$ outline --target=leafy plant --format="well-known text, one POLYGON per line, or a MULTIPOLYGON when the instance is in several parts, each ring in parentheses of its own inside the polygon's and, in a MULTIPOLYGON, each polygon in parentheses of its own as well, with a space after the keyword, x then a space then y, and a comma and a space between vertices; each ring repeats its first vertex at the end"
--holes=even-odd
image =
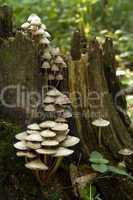
POLYGON ((109 160, 105 159, 103 155, 97 151, 93 151, 90 155, 89 162, 90 160, 92 169, 98 172, 103 173, 107 173, 109 172, 119 175, 127 176, 132 179, 133 177, 129 175, 127 171, 125 171, 127 170, 116 166, 113 166, 108 163, 110 163, 109 160))

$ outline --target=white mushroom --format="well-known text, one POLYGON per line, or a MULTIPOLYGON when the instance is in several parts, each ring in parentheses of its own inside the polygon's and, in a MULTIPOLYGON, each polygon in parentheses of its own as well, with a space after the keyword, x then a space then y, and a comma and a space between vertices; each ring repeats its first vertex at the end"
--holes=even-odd
POLYGON ((41 28, 39 29, 35 32, 34 31, 34 35, 43 35, 45 31, 43 31, 45 30, 41 28))
POLYGON ((43 33, 44 37, 48 38, 52 36, 46 31, 44 31, 44 35, 43 33))
POLYGON ((56 133, 52 131, 47 129, 48 130, 45 130, 41 132, 40 131, 41 136, 43 136, 45 138, 49 138, 57 136, 56 135, 56 133))
POLYGON ((71 118, 72 117, 72 113, 68 110, 65 110, 62 117, 68 119, 66 118, 71 118))
POLYGON ((31 152, 25 151, 27 152, 23 151, 19 151, 15 154, 19 157, 24 157, 31 158, 35 158, 36 156, 37 155, 31 152))
POLYGON ((43 146, 55 146, 59 145, 59 142, 56 140, 45 140, 40 144, 43 146))
POLYGON ((92 122, 92 125, 99 127, 104 127, 109 126, 110 122, 104 119, 100 118, 95 120, 92 122))
POLYGON ((46 38, 42 38, 41 40, 40 38, 39 44, 42 44, 47 45, 51 42, 46 38))
POLYGON ((55 106, 53 104, 49 104, 50 105, 47 105, 44 107, 44 111, 48 112, 52 112, 56 111, 55 106))
POLYGON ((67 122, 65 118, 58 117, 55 121, 55 122, 62 123, 66 123, 67 122))
POLYGON ((80 139, 76 137, 72 136, 70 136, 68 135, 66 139, 67 140, 63 140, 65 141, 61 144, 63 147, 70 147, 76 145, 78 142, 79 144, 80 139))
POLYGON ((53 128, 52 126, 52 130, 55 131, 67 131, 68 127, 68 124, 64 123, 57 123, 53 128))
POLYGON ((39 131, 30 130, 26 130, 26 133, 31 134, 39 134, 39 131))
POLYGON ((62 74, 58 74, 57 76, 56 74, 56 80, 60 81, 64 79, 64 78, 62 74))
POLYGON ((50 128, 54 127, 57 123, 53 121, 47 121, 43 122, 39 124, 40 128, 50 128))
POLYGON ((21 150, 28 150, 28 148, 25 141, 22 141, 18 142, 13 145, 16 149, 21 150))
POLYGON ((52 155, 56 153, 57 150, 52 149, 48 149, 40 148, 42 149, 37 149, 36 152, 40 154, 48 155, 52 155))
POLYGON ((98 137, 98 141, 100 147, 101 145, 101 129, 102 127, 106 127, 109 126, 110 122, 104 119, 100 118, 95 120, 92 122, 93 127, 94 126, 99 127, 98 137))
POLYGON ((51 67, 49 63, 50 62, 44 61, 41 67, 43 69, 50 69, 51 67))
POLYGON ((41 24, 41 28, 45 30, 46 30, 46 25, 45 24, 41 24))
POLYGON ((63 147, 59 147, 57 151, 53 156, 56 157, 61 157, 68 156, 74 153, 74 151, 73 150, 69 150, 69 149, 63 147))
POLYGON ((40 134, 31 134, 29 135, 25 138, 26 140, 27 141, 40 142, 44 141, 43 140, 43 139, 40 134))
POLYGON ((55 88, 53 89, 48 91, 47 94, 49 96, 53 96, 54 97, 62 95, 62 93, 55 88))
POLYGON ((71 102, 69 98, 65 95, 61 95, 63 96, 58 96, 60 97, 56 98, 55 104, 61 105, 70 104, 71 104, 71 102))
POLYGON ((64 61, 62 57, 61 56, 57 56, 57 57, 54 61, 55 63, 60 64, 64 63, 64 61))
POLYGON ((27 133, 25 132, 21 132, 23 133, 20 133, 16 135, 15 136, 16 139, 19 140, 25 140, 25 138, 27 135, 27 133))
POLYGON ((60 70, 58 66, 55 64, 53 65, 52 66, 51 71, 56 72, 58 72, 60 70))
POLYGON ((58 48, 51 48, 51 52, 53 56, 58 56, 60 53, 60 49, 58 48))
POLYGON ((22 29, 27 30, 29 28, 30 24, 27 22, 25 22, 25 23, 21 25, 21 27, 22 29))
POLYGON ((40 160, 38 159, 36 159, 32 161, 25 164, 25 167, 30 169, 33 170, 48 170, 48 167, 40 160))
POLYGON ((49 103, 47 104, 51 103, 54 103, 55 102, 55 98, 48 96, 47 95, 43 101, 43 103, 47 103, 45 104, 49 103))
POLYGON ((48 80, 51 81, 53 81, 55 78, 53 74, 49 74, 48 76, 48 80))
POLYGON ((40 148, 41 146, 41 144, 39 143, 31 142, 27 141, 26 144, 27 147, 31 149, 34 149, 35 150, 40 148))
POLYGON ((43 59, 50 60, 51 58, 51 54, 48 52, 44 52, 42 56, 43 59))
POLYGON ((33 13, 34 14, 32 14, 28 17, 27 21, 30 22, 35 19, 39 21, 40 20, 41 21, 40 17, 33 13))
POLYGON ((27 126, 27 128, 31 130, 40 130, 40 128, 38 124, 36 123, 34 123, 27 126))

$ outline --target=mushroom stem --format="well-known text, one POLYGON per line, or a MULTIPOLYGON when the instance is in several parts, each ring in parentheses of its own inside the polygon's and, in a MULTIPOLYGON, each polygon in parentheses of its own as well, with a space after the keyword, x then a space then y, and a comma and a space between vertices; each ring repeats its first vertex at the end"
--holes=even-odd
POLYGON ((63 159, 63 157, 59 157, 56 161, 56 162, 48 177, 48 178, 56 172, 61 163, 63 159))
POLYGON ((99 127, 98 138, 98 142, 99 146, 103 145, 101 143, 101 127, 99 127))
POLYGON ((35 174, 37 179, 41 186, 43 186, 43 184, 40 177, 39 170, 35 170, 35 174))

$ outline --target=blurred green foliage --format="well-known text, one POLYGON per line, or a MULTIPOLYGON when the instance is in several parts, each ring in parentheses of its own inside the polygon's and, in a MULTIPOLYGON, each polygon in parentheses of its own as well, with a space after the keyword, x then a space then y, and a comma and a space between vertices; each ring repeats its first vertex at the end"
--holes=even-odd
MULTIPOLYGON (((70 0, 4 0, 0 0, 0 4, 6 3, 12 6, 14 11, 14 23, 18 26, 25 21, 28 16, 32 13, 38 14, 43 20, 46 24, 49 30, 52 34, 55 39, 56 44, 63 47, 67 49, 70 45, 70 40, 72 32, 77 28, 84 29, 85 34, 90 37, 94 37, 99 35, 101 30, 107 29, 110 32, 114 32, 119 29, 123 31, 126 35, 132 32, 133 14, 132 16, 133 5, 133 1, 129 0, 70 0)), ((128 45, 130 46, 130 42, 128 45)))

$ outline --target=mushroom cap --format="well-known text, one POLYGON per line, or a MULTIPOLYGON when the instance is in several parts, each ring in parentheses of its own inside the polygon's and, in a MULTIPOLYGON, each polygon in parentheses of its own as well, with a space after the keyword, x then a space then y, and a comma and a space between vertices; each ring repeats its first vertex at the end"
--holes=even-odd
POLYGON ((43 35, 45 33, 44 29, 41 28, 39 29, 33 33, 35 34, 33 35, 43 35))
POLYGON ((48 80, 51 81, 55 79, 55 78, 53 74, 49 74, 48 76, 48 80))
POLYGON ((34 19, 36 18, 32 19, 30 23, 31 25, 40 26, 41 24, 41 20, 39 18, 37 19, 38 18, 34 19))
POLYGON ((63 147, 59 147, 57 150, 57 152, 52 156, 57 157, 61 157, 68 156, 74 153, 74 151, 63 147))
POLYGON ((58 72, 60 70, 58 66, 55 64, 53 64, 51 68, 51 71, 56 72, 58 72))
POLYGON ((27 21, 30 22, 34 19, 38 20, 39 21, 40 20, 41 21, 40 17, 34 13, 33 13, 28 17, 27 21))
POLYGON ((40 38, 39 44, 43 44, 47 45, 51 42, 46 38, 42 38, 41 40, 40 38))
POLYGON ((109 126, 110 122, 104 119, 100 118, 95 120, 92 122, 92 125, 99 127, 104 127, 109 126))
POLYGON ((51 48, 51 52, 53 56, 58 56, 60 54, 60 50, 57 46, 57 48, 51 48))
POLYGON ((133 151, 131 149, 125 148, 123 149, 121 149, 117 152, 121 155, 129 156, 133 154, 133 151))
POLYGON ((67 122, 65 118, 59 117, 55 120, 55 122, 60 123, 66 123, 67 122))
POLYGON ((16 149, 21 150, 28 150, 28 148, 25 141, 20 141, 18 142, 13 145, 16 149))
POLYGON ((25 164, 25 167, 30 169, 33 170, 48 170, 48 168, 40 159, 36 159, 32 161, 25 164))
POLYGON ((48 149, 40 148, 42 149, 37 149, 36 152, 40 154, 44 154, 49 155, 55 154, 57 150, 52 149, 48 149))
POLYGON ((24 157, 31 158, 35 158, 36 156, 37 155, 31 152, 25 151, 27 152, 23 151, 19 151, 15 154, 19 157, 24 157))
POLYGON ((30 25, 28 29, 29 31, 33 32, 37 31, 37 26, 33 25, 30 25))
POLYGON ((47 92, 48 97, 49 96, 51 96, 56 97, 62 95, 62 93, 55 88, 50 90, 47 92))
POLYGON ((56 140, 45 140, 40 144, 43 146, 55 146, 59 145, 59 142, 56 140))
POLYGON ((41 24, 41 28, 45 30, 46 30, 46 25, 45 24, 41 24))
POLYGON ((62 57, 61 56, 57 56, 55 60, 54 61, 55 63, 60 64, 64 63, 64 61, 62 57))
POLYGON ((56 80, 59 80, 60 81, 64 79, 63 75, 62 74, 58 74, 57 76, 56 74, 56 80))
POLYGON ((21 132, 23 133, 20 133, 16 135, 15 136, 16 139, 19 140, 25 140, 25 138, 27 135, 27 133, 25 132, 21 132))
POLYGON ((49 63, 50 62, 44 61, 41 67, 41 68, 46 69, 50 69, 51 67, 49 63))
POLYGON ((65 118, 71 118, 72 117, 72 113, 68 110, 65 110, 62 117, 65 118))
POLYGON ((52 112, 56 111, 55 106, 53 104, 49 104, 50 105, 47 105, 44 107, 44 111, 48 112, 52 112))
POLYGON ((68 124, 64 123, 57 123, 53 128, 52 126, 52 130, 55 131, 67 131, 68 127, 68 124))
POLYGON ((61 62, 61 67, 65 69, 66 68, 68 68, 67 64, 64 62, 62 64, 61 62))
POLYGON ((56 139, 59 143, 65 140, 66 139, 66 135, 57 135, 56 139))
POLYGON ((56 135, 56 133, 50 130, 45 130, 40 133, 42 137, 47 138, 55 137, 56 135))
POLYGON ((65 95, 63 95, 58 97, 57 96, 55 103, 56 104, 60 105, 71 104, 71 103, 70 99, 65 95))
POLYGON ((78 142, 79 144, 80 139, 76 137, 72 136, 69 136, 69 135, 65 138, 67 139, 63 141, 62 146, 65 147, 70 147, 76 145, 78 142))
POLYGON ((27 128, 31 130, 40 130, 40 128, 38 124, 36 123, 34 123, 27 126, 27 128))
POLYGON ((21 25, 21 28, 25 30, 29 28, 30 24, 27 22, 25 22, 25 23, 21 25))
POLYGON ((51 54, 48 52, 44 52, 42 56, 42 58, 49 60, 51 59, 51 54))
POLYGON ((27 140, 26 145, 28 148, 36 150, 37 149, 41 148, 41 144, 40 143, 36 143, 28 141, 27 140))
POLYGON ((40 128, 50 128, 54 127, 57 123, 53 121, 47 121, 43 122, 39 124, 40 128))
POLYGON ((27 130, 26 133, 31 134, 39 134, 41 132, 32 130, 27 130))
POLYGON ((27 141, 40 142, 44 141, 43 140, 43 139, 40 134, 31 134, 29 135, 25 138, 26 140, 27 141))
POLYGON ((44 99, 43 103, 54 103, 55 101, 56 100, 52 97, 48 96, 47 95, 44 99))
POLYGON ((44 35, 43 33, 44 37, 49 38, 52 36, 46 31, 44 31, 44 35))

